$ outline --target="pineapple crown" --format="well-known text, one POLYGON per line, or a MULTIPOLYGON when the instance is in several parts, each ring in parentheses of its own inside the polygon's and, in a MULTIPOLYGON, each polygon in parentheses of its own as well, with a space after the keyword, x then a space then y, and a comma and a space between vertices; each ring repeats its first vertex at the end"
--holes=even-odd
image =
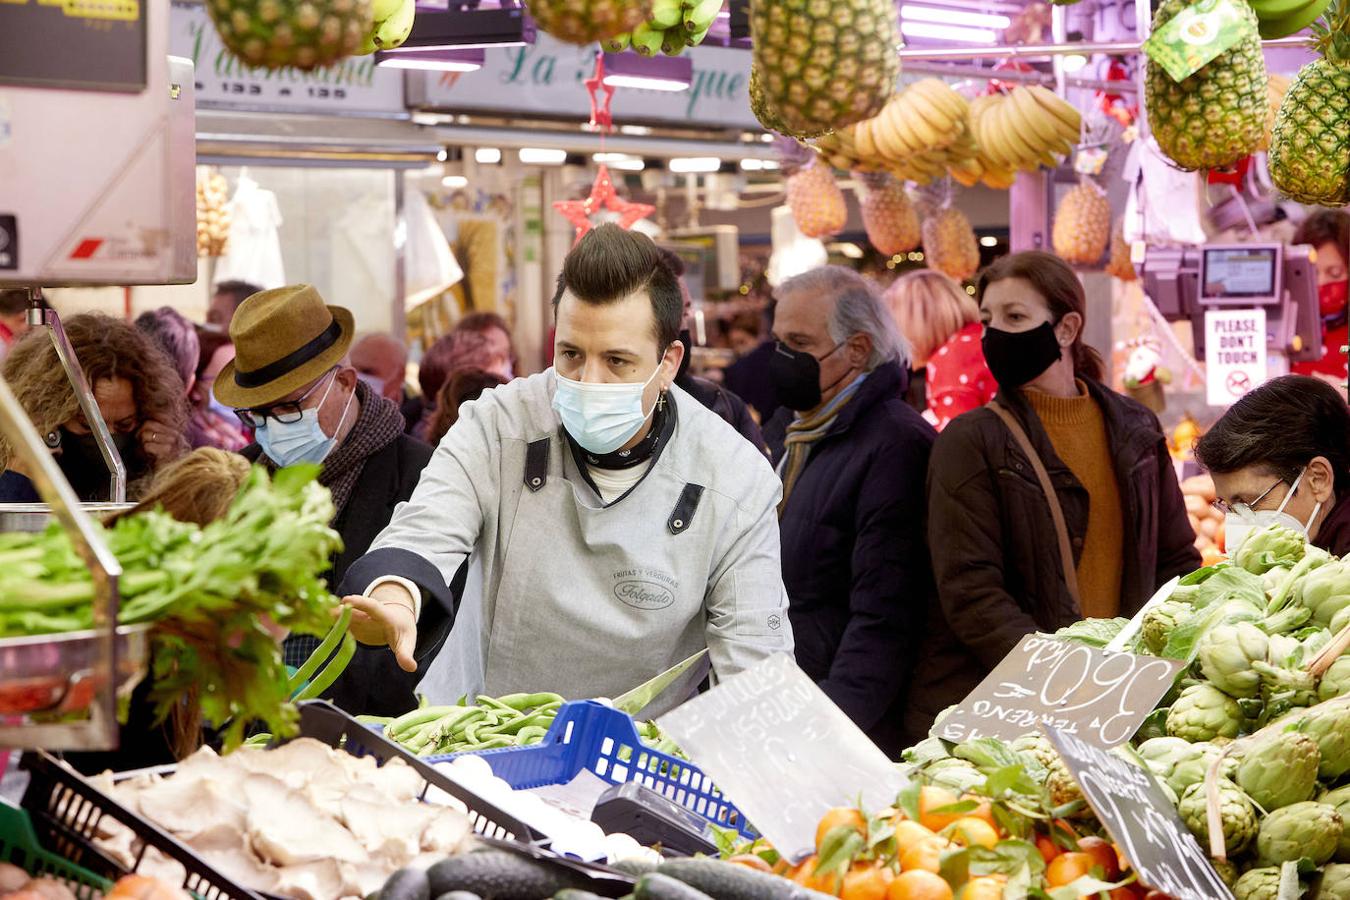
POLYGON ((793 138, 780 135, 774 138, 774 148, 780 157, 780 168, 785 176, 790 176, 812 164, 817 156, 817 151, 793 138))
POLYGON ((867 172, 859 170, 854 170, 852 176, 869 191, 877 191, 885 188, 896 180, 894 176, 887 172, 867 172))
POLYGON ((1322 18, 1312 24, 1311 28, 1315 36, 1315 49, 1327 60, 1336 63, 1350 65, 1350 0, 1331 0, 1322 18))

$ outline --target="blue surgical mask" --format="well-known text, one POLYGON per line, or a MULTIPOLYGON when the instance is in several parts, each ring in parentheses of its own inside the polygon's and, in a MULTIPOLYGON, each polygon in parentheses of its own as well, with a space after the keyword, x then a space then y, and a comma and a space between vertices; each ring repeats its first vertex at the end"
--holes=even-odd
MULTIPOLYGON (((314 407, 303 410, 301 419, 293 423, 282 423, 270 418, 255 430, 255 438, 268 458, 283 468, 300 463, 321 464, 331 452, 336 443, 336 437, 327 435, 319 422, 319 411, 326 401, 335 380, 334 376, 319 403, 314 407)), ((350 395, 335 431, 339 431, 351 405, 353 395, 350 395)))
POLYGON ((602 384, 574 381, 554 372, 557 385, 552 404, 568 433, 583 448, 593 454, 602 455, 616 451, 636 435, 651 412, 643 410, 643 396, 646 388, 660 372, 659 366, 645 383, 610 383, 602 384))

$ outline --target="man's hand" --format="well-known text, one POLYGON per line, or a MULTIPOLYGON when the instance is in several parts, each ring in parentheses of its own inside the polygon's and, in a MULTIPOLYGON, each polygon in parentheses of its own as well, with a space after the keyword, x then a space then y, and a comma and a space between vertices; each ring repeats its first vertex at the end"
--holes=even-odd
POLYGON ((371 596, 354 595, 343 597, 343 603, 354 609, 349 632, 361 643, 374 646, 388 646, 395 655, 399 665, 404 671, 415 672, 417 667, 414 655, 417 633, 413 598, 403 586, 395 583, 385 583, 376 587, 371 596))

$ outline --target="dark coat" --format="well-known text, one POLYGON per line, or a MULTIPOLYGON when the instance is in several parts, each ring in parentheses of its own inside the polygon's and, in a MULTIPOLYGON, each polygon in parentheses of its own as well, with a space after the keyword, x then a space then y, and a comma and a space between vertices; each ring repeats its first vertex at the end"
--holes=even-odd
POLYGON ((1338 557, 1342 557, 1350 553, 1350 496, 1345 496, 1338 500, 1329 514, 1319 527, 1317 536, 1313 543, 1320 548, 1338 557))
POLYGON ((767 447, 762 433, 747 404, 733 392, 709 380, 687 374, 676 379, 676 385, 687 392, 702 405, 717 414, 730 424, 759 450, 767 455, 767 447))
MULTIPOLYGON (((874 370, 840 412, 828 432, 814 444, 781 516, 782 564, 798 664, 884 751, 896 759, 903 746, 903 708, 924 616, 934 594, 925 530, 925 477, 936 432, 903 398, 905 375, 898 365, 888 364, 874 370)), ((766 430, 775 463, 783 458, 785 430, 793 415, 783 409, 766 430)))
MULTIPOLYGON (((334 559, 332 567, 326 577, 331 589, 338 590, 350 565, 362 556, 391 519, 395 507, 410 497, 434 451, 430 446, 404 435, 368 458, 345 507, 332 524, 343 540, 344 548, 334 559)), ((423 672, 404 673, 388 648, 360 646, 344 674, 322 695, 350 714, 394 716, 417 707, 414 690, 423 672)), ((422 607, 416 656, 421 670, 439 650, 450 630, 453 612, 439 602, 425 602, 422 607)), ((256 444, 244 449, 243 455, 255 462, 261 455, 261 448, 256 444)), ((365 591, 366 584, 352 590, 365 591)))
MULTIPOLYGON (((1082 618, 1064 580, 1051 513, 1033 469, 1005 425, 986 407, 958 417, 942 432, 934 446, 928 486, 930 544, 939 602, 930 609, 920 662, 906 713, 910 740, 925 737, 936 713, 961 699, 1030 632, 1055 630, 1082 618)), ((1103 411, 1121 497, 1124 525, 1124 560, 1120 615, 1133 616, 1163 582, 1199 568, 1200 560, 1173 465, 1156 417, 1147 408, 1093 381, 1087 381, 1089 391, 1103 411)), ((1089 506, 1087 491, 1055 452, 1041 423, 1019 392, 1000 391, 998 398, 1023 426, 1049 474, 1061 504, 1077 562, 1087 529, 1089 506)))
POLYGON ((770 339, 726 368, 724 372, 725 386, 758 413, 761 422, 768 423, 781 408, 768 374, 769 362, 773 356, 775 342, 770 339))

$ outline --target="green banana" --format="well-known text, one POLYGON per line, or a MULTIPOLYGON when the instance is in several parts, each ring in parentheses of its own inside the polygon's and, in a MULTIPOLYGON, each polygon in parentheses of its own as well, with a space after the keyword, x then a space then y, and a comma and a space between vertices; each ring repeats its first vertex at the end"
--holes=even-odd
POLYGON ((632 49, 645 56, 653 56, 661 50, 664 38, 664 32, 652 28, 649 23, 643 22, 631 34, 632 49))
POLYGON ((722 7, 722 0, 697 0, 691 4, 686 6, 684 19, 685 29, 691 33, 705 32, 711 27, 722 7))
POLYGON ((1328 5, 1328 0, 1314 0, 1304 7, 1298 8, 1287 15, 1278 17, 1268 17, 1261 14, 1258 29, 1264 39, 1274 39, 1293 35, 1308 27, 1324 13, 1328 5))
POLYGON ((388 50, 401 46, 409 36, 415 20, 416 10, 416 0, 403 0, 396 13, 388 18, 376 29, 375 42, 379 49, 388 50))
POLYGON ((687 45, 686 32, 680 27, 672 27, 663 32, 664 38, 662 44, 662 51, 669 56, 680 56, 687 45))
POLYGON ((710 29, 704 29, 704 30, 687 35, 687 42, 688 46, 693 47, 701 45, 706 38, 710 29))
POLYGON ((398 12, 402 5, 402 0, 373 0, 372 5, 372 21, 376 27, 398 12))
POLYGON ((1321 0, 1256 0, 1249 4, 1257 14, 1259 19, 1263 21, 1282 18, 1289 16, 1321 0))
POLYGON ((632 35, 626 32, 608 39, 604 42, 606 51, 613 53, 620 53, 628 50, 631 45, 632 35))
POLYGON ((680 0, 653 0, 649 24, 654 28, 661 30, 672 28, 681 23, 683 16, 683 8, 680 0))

